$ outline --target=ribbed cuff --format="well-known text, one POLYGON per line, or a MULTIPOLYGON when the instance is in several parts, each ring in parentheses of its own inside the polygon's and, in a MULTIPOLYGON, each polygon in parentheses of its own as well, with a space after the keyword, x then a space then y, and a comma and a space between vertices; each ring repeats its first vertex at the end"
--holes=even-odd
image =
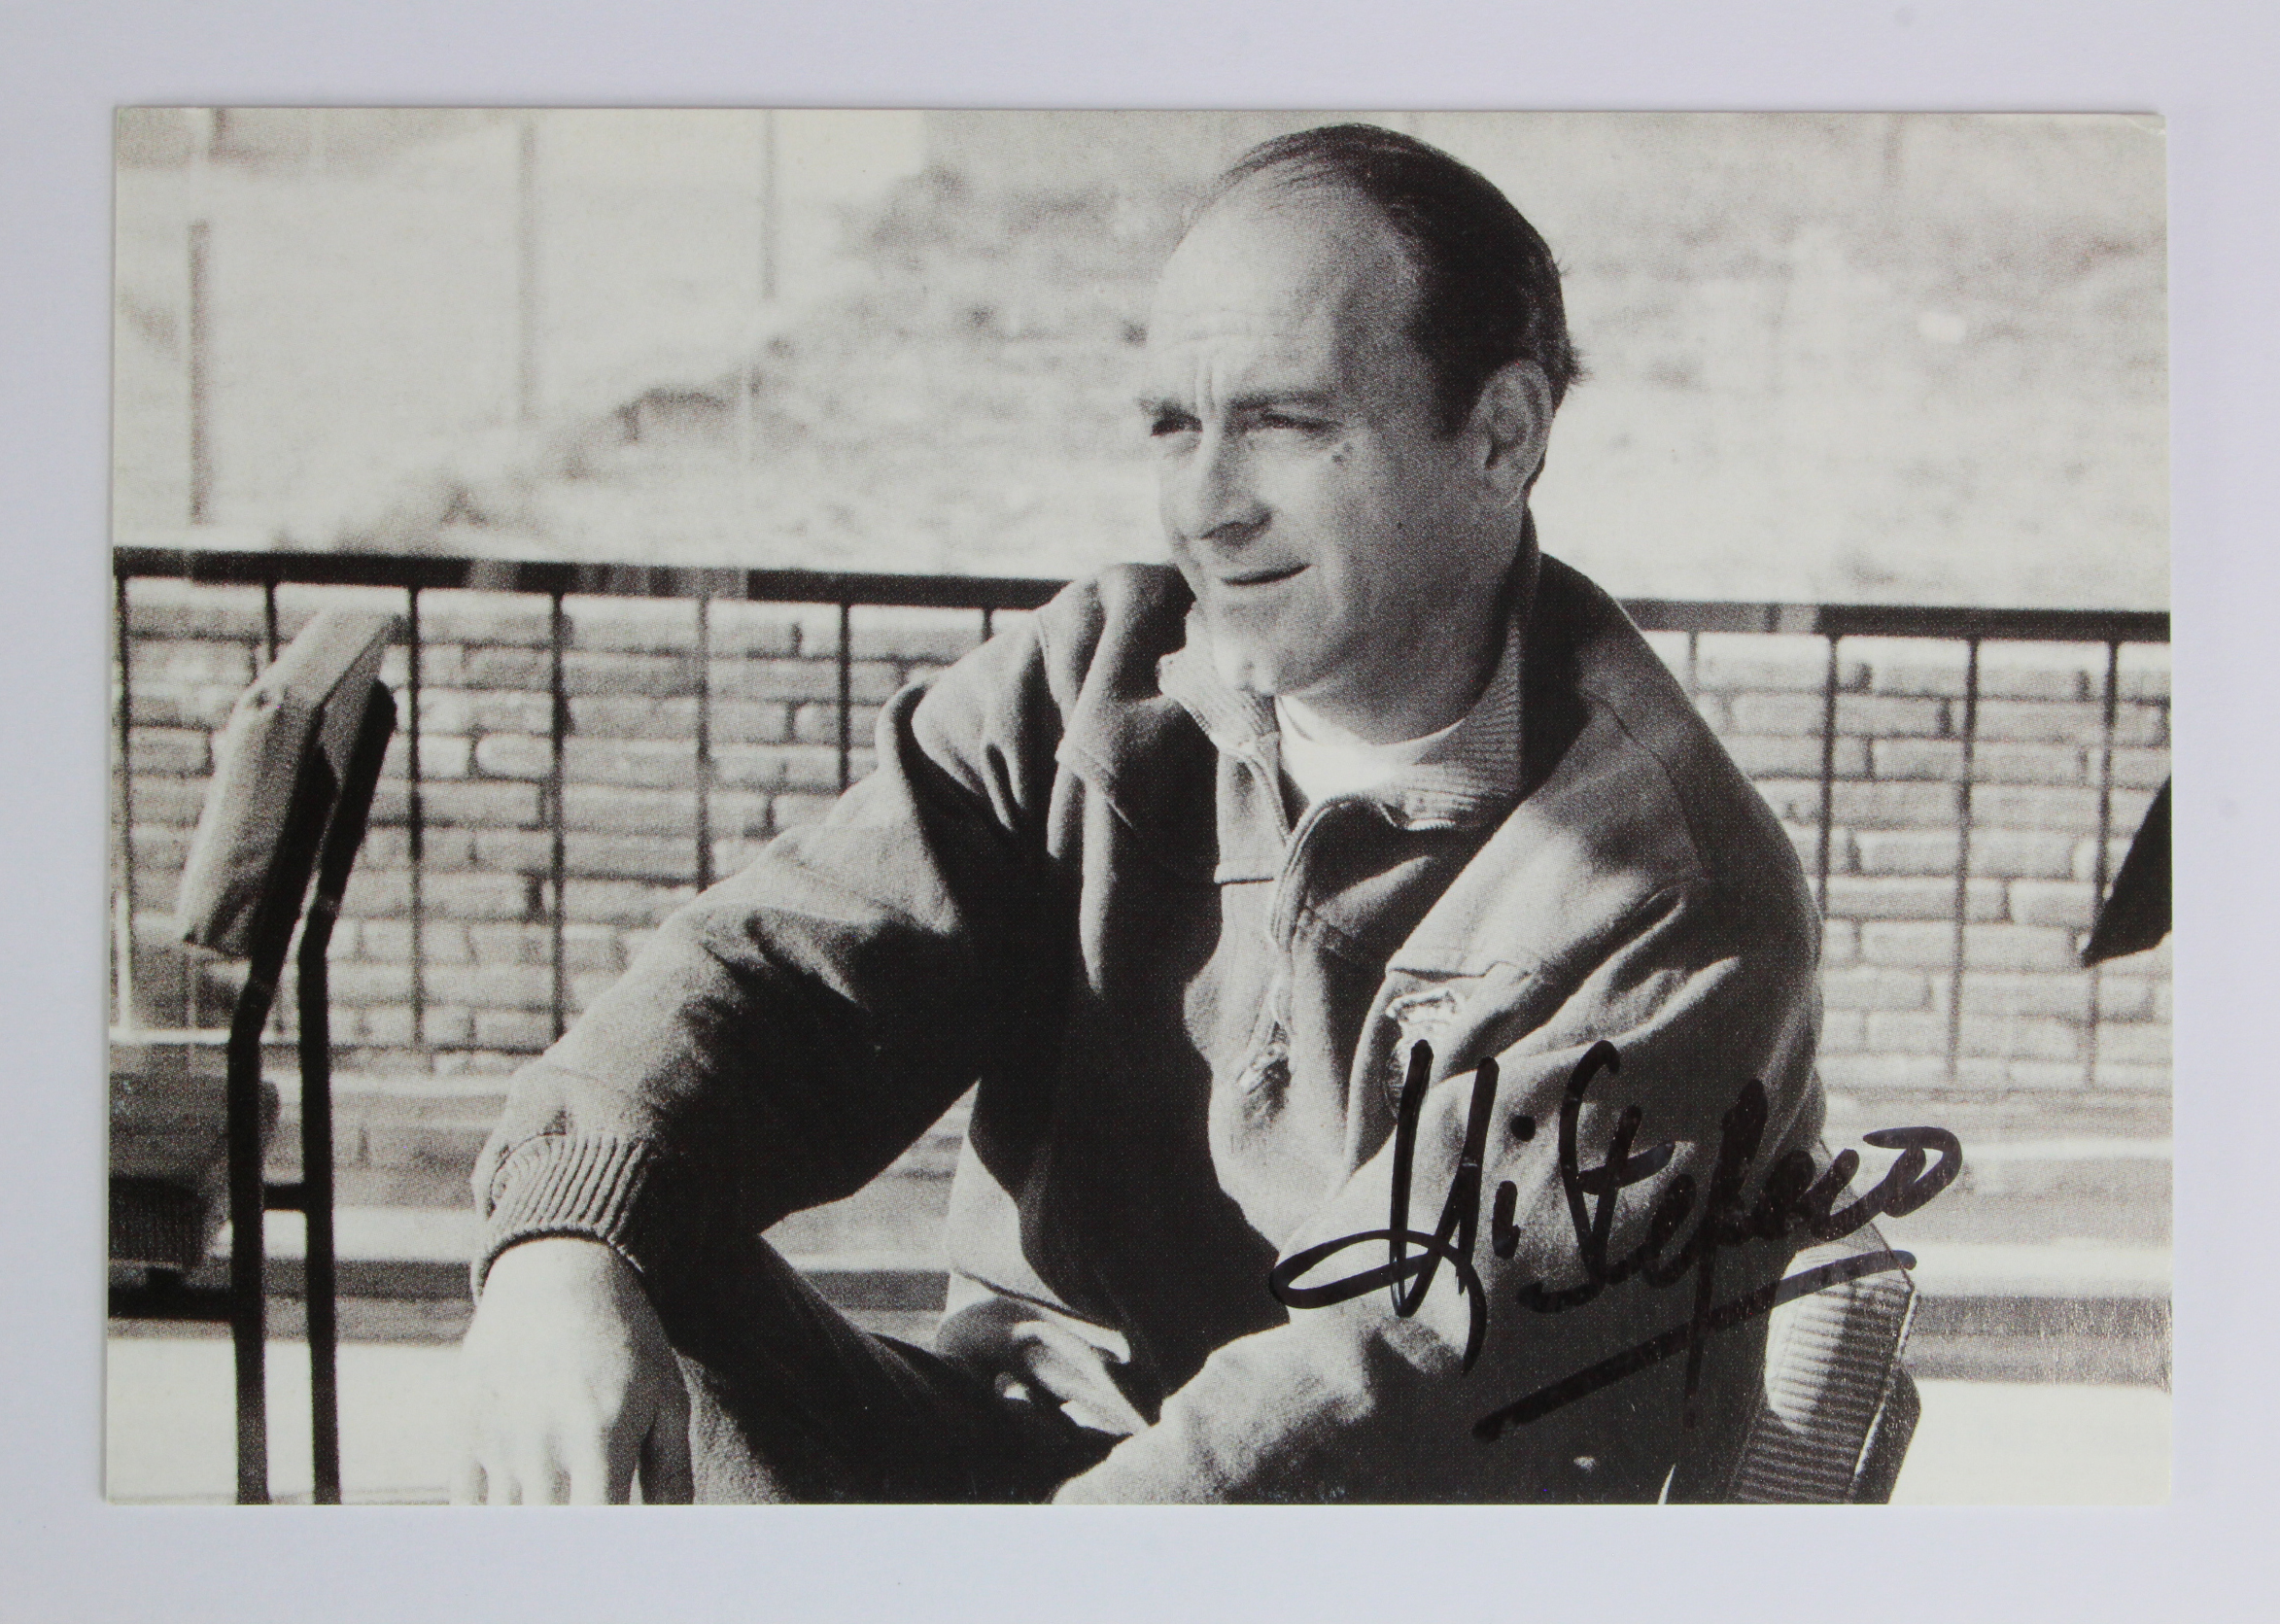
POLYGON ((610 1246, 638 1263, 629 1247, 636 1210, 660 1154, 652 1141, 605 1136, 573 1138, 549 1133, 525 1142, 501 1164, 491 1183, 489 1211, 484 1215, 483 1242, 474 1263, 473 1286, 478 1295, 491 1262, 507 1247, 519 1241, 552 1235, 584 1236, 610 1246))

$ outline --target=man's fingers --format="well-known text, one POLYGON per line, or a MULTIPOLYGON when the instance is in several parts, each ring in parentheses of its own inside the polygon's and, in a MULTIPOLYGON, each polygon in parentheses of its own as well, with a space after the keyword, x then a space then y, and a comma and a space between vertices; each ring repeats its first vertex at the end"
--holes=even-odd
POLYGON ((531 1440, 517 1455, 514 1463, 518 1499, 514 1503, 530 1505, 547 1505, 565 1503, 569 1491, 568 1478, 556 1458, 548 1440, 531 1440))
POLYGON ((579 1434, 565 1450, 569 1504, 596 1504, 623 1503, 627 1497, 625 1478, 630 1476, 630 1467, 622 1472, 615 1469, 599 1430, 590 1430, 579 1434))
POLYGON ((604 1501, 608 1503, 630 1503, 633 1497, 633 1485, 640 1458, 642 1439, 638 1418, 621 1412, 616 1423, 598 1435, 596 1439, 604 1501))

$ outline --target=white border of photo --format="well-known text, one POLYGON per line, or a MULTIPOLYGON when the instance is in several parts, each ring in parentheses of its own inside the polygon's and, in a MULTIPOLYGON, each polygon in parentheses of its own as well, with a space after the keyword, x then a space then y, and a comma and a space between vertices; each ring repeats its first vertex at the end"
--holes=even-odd
POLYGON ((2270 1548, 2273 1301, 2259 1280, 2259 1153, 2280 1125, 2263 1059, 2275 1048, 2276 789, 2263 705, 2269 683, 2280 331, 2272 299, 2280 114, 2267 89, 2280 23, 2263 5, 2033 0, 1488 5, 1487 0, 1073 8, 1030 0, 771 9, 731 3, 273 5, 168 2, 17 10, 7 27, 1 305, 7 320, 0 603, 5 611, 6 913, 19 934, 8 997, 15 1064, 0 1198, 16 1247, 0 1338, 0 1434, 10 1466, 0 1536, 10 1615, 27 1618, 1342 1618, 1542 1614, 1574 1607, 1754 1619, 1834 1607, 1850 1617, 2226 1617, 2270 1548), (1442 106, 2156 111, 2170 121, 2175 581, 2179 711, 2177 1158, 2175 1495, 2166 1509, 1890 1510, 1880 1527, 1781 1512, 1465 1509, 1049 1512, 961 1508, 497 1513, 402 1508, 211 1511, 106 1506, 101 1500, 99 1190, 101 1006, 111 109, 124 103, 260 104, 1442 106))

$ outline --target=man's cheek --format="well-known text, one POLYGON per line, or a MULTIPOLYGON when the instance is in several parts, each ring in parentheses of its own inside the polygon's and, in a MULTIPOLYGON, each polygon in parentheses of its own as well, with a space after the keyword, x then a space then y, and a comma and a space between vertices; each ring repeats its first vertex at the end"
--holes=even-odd
POLYGON ((1157 509, 1159 523, 1173 560, 1185 573, 1191 571, 1191 562, 1181 527, 1178 522, 1173 493, 1168 475, 1159 469, 1157 480, 1157 509))

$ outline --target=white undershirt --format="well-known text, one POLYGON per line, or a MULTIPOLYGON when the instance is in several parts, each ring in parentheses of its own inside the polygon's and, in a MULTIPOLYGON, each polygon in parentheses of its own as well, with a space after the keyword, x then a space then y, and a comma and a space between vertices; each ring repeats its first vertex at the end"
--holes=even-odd
POLYGON ((1280 734, 1280 756, 1284 773, 1308 805, 1337 795, 1370 791, 1390 782, 1454 737, 1465 725, 1470 713, 1448 726, 1420 738, 1384 744, 1368 744, 1309 714, 1300 703, 1280 697, 1273 702, 1280 734))

